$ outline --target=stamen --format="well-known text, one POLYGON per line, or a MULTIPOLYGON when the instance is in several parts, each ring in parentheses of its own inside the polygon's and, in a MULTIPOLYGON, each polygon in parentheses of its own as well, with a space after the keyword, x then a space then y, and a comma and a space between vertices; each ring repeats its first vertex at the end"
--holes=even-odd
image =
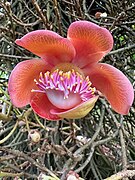
POLYGON ((51 73, 48 71, 44 74, 41 72, 39 76, 39 80, 34 79, 34 81, 38 87, 40 89, 36 90, 32 89, 31 92, 35 92, 46 93, 47 89, 59 91, 63 92, 63 99, 68 99, 70 93, 79 94, 82 101, 86 101, 94 96, 95 96, 96 89, 91 87, 91 83, 88 76, 85 78, 80 74, 79 73, 74 71, 74 69, 70 70, 72 71, 64 72, 61 70, 56 69, 53 73, 51 73))

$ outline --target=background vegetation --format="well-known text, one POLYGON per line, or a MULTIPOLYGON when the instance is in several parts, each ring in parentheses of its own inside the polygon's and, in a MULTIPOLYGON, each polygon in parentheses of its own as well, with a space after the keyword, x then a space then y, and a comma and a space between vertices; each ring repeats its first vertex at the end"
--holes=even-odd
POLYGON ((3 179, 18 179, 17 177, 24 179, 37 179, 42 173, 56 178, 56 176, 63 180, 67 179, 67 175, 70 170, 75 171, 82 178, 86 180, 101 180, 115 174, 111 179, 118 179, 118 171, 120 179, 135 179, 135 102, 127 116, 122 116, 114 112, 103 97, 97 102, 95 107, 86 117, 79 120, 66 120, 55 122, 47 121, 38 117, 34 113, 29 106, 19 109, 12 105, 7 90, 8 78, 12 70, 17 63, 24 60, 31 59, 34 55, 22 48, 18 46, 14 43, 15 39, 21 37, 28 32, 39 29, 47 29, 52 30, 65 37, 69 25, 74 21, 83 19, 93 22, 110 30, 114 38, 114 48, 102 61, 112 65, 121 70, 130 80, 135 88, 135 4, 134 0, 45 0, 14 0, 8 1, 4 0, 0 0, 0 177, 3 179), (107 13, 107 17, 98 17, 94 15, 98 12, 107 13))

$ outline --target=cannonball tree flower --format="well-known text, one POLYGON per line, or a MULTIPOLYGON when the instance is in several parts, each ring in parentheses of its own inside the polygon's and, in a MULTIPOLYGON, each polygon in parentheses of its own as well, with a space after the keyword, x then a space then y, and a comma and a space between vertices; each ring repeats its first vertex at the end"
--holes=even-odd
POLYGON ((30 104, 35 113, 36 113, 41 117, 50 120, 59 120, 65 118, 81 118, 88 114, 93 107, 99 96, 97 92, 101 92, 109 102, 114 110, 119 113, 124 115, 128 113, 129 109, 133 102, 134 96, 133 88, 129 80, 122 72, 111 65, 98 62, 113 48, 113 39, 111 34, 108 30, 88 21, 77 21, 70 24, 67 34, 67 38, 62 37, 56 33, 48 30, 37 30, 27 34, 20 39, 16 39, 16 44, 30 51, 41 58, 39 59, 33 59, 20 62, 13 70, 10 76, 8 90, 13 104, 17 107, 22 107, 28 104, 30 104))

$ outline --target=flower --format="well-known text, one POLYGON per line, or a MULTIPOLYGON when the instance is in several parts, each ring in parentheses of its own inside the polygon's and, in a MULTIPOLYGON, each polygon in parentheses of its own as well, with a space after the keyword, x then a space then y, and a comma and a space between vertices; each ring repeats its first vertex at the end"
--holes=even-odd
POLYGON ((13 70, 10 76, 8 90, 13 104, 17 107, 22 107, 28 104, 30 104, 33 110, 41 117, 50 120, 57 120, 65 118, 81 118, 88 114, 93 107, 99 96, 97 92, 101 92, 109 102, 115 111, 121 114, 127 114, 131 105, 132 105, 134 97, 133 87, 128 79, 122 72, 111 65, 98 62, 113 48, 113 39, 111 34, 108 30, 88 21, 77 21, 70 24, 67 34, 67 38, 62 37, 56 33, 48 30, 37 30, 27 34, 20 39, 16 39, 16 44, 19 45, 40 57, 40 59, 27 60, 19 63, 13 70))
POLYGON ((79 180, 80 179, 78 174, 75 172, 71 170, 70 170, 66 176, 67 179, 65 180, 79 180))

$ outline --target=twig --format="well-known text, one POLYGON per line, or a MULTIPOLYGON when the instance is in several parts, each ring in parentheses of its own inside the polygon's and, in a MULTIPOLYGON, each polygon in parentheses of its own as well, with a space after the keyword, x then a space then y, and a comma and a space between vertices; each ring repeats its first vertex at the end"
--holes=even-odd
MULTIPOLYGON (((87 148, 91 145, 92 145, 92 144, 97 137, 102 127, 102 125, 104 117, 105 109, 103 105, 102 108, 102 112, 100 120, 98 127, 95 132, 95 133, 92 138, 92 139, 87 142, 89 143, 87 143, 83 146, 78 149, 74 152, 73 157, 77 157, 78 156, 87 148)), ((84 165, 77 169, 76 172, 80 172, 88 163, 91 159, 92 155, 93 155, 95 146, 93 146, 92 148, 91 146, 91 151, 89 156, 87 160, 85 161, 84 165)), ((63 172, 64 172, 61 178, 62 179, 66 178, 64 177, 65 171, 66 171, 72 167, 73 168, 71 164, 72 164, 72 159, 70 159, 72 158, 68 159, 63 168, 63 172)), ((81 156, 79 160, 80 162, 81 158, 81 156)))
POLYGON ((75 170, 75 172, 79 172, 85 168, 86 166, 90 161, 92 157, 96 146, 98 146, 104 144, 108 142, 118 135, 118 129, 116 132, 107 138, 104 139, 99 141, 94 142, 91 147, 91 151, 88 157, 85 162, 81 165, 81 167, 75 170))
POLYGON ((14 177, 20 177, 24 175, 24 173, 23 172, 19 173, 12 173, 0 171, 0 177, 11 177, 9 178, 14 177))
POLYGON ((110 52, 105 56, 107 56, 119 53, 123 51, 124 51, 135 48, 135 44, 131 45, 127 47, 121 48, 110 52))
POLYGON ((4 164, 8 167, 9 167, 14 170, 18 172, 16 173, 11 173, 3 171, 3 173, 1 170, 0 175, 0 177, 18 177, 16 176, 20 177, 24 175, 31 178, 37 178, 37 176, 33 174, 29 174, 29 173, 23 171, 16 166, 8 162, 2 162, 2 164, 4 164))
POLYGON ((14 127, 6 137, 4 137, 1 141, 0 139, 0 144, 4 143, 6 141, 8 141, 6 140, 10 138, 9 137, 13 134, 16 129, 18 125, 18 120, 15 125, 14 126, 14 127))
POLYGON ((47 24, 47 19, 44 15, 37 2, 35 1, 37 0, 32 0, 32 2, 38 14, 41 18, 46 28, 49 29, 48 22, 47 24))
POLYGON ((7 121, 11 121, 12 120, 12 116, 8 116, 2 113, 0 113, 0 120, 7 121))
POLYGON ((56 180, 59 180, 58 176, 57 178, 56 176, 53 172, 46 168, 45 166, 41 165, 32 158, 31 157, 27 155, 22 152, 21 152, 18 150, 12 150, 4 147, 0 147, 0 151, 5 151, 18 157, 21 157, 28 161, 33 165, 40 169, 41 171, 49 173, 52 177, 56 178, 56 180))
POLYGON ((22 56, 19 56, 6 54, 0 54, 1 57, 13 58, 22 59, 33 59, 33 57, 29 57, 25 56, 26 57, 22 56))
POLYGON ((61 22, 61 17, 58 7, 58 1, 57 0, 53 0, 54 5, 54 9, 57 17, 58 26, 59 30, 58 28, 60 34, 63 35, 63 31, 61 25, 62 20, 61 22))
POLYGON ((134 175, 135 177, 135 170, 125 170, 120 172, 119 172, 116 174, 112 175, 112 176, 105 179, 103 180, 120 180, 127 177, 132 178, 134 175))
MULTIPOLYGON (((122 156, 122 160, 123 170, 126 170, 127 168, 127 155, 126 150, 125 139, 124 138, 122 129, 120 128, 119 132, 121 145, 122 156)), ((122 115, 121 118, 123 119, 122 115)), ((123 126, 122 124, 121 126, 123 126)))
POLYGON ((123 10, 123 13, 122 11, 114 21, 111 26, 109 30, 111 31, 119 21, 124 15, 125 17, 125 12, 123 10))

